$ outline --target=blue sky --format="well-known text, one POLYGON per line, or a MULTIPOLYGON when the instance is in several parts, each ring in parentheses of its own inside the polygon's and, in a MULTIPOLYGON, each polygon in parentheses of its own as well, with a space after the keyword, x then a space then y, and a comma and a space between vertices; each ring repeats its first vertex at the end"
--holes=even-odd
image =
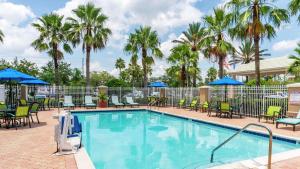
MULTIPOLYGON (((161 42, 161 49, 167 58, 169 50, 173 45, 171 41, 179 37, 182 31, 186 29, 189 23, 194 22, 201 22, 201 17, 212 12, 213 8, 224 3, 225 0, 154 0, 150 1, 146 0, 92 0, 97 6, 102 7, 104 12, 109 18, 107 25, 111 29, 113 33, 106 48, 96 53, 92 53, 91 69, 97 71, 102 70, 106 70, 117 76, 118 72, 114 67, 114 62, 118 57, 122 57, 128 62, 131 57, 123 52, 123 47, 130 32, 140 25, 151 25, 159 34, 161 42)), ((4 40, 4 44, 0 44, 0 57, 10 61, 16 56, 20 59, 24 58, 36 62, 40 67, 51 59, 44 53, 40 53, 31 48, 30 44, 39 34, 29 25, 37 20, 36 19, 44 14, 52 12, 56 12, 67 17, 72 15, 71 10, 75 8, 80 4, 88 2, 88 0, 69 0, 71 1, 62 0, 0 0, 0 28, 6 36, 4 40)), ((293 17, 291 23, 282 26, 277 33, 277 37, 271 40, 263 40, 262 47, 268 49, 272 56, 270 57, 278 57, 292 54, 295 47, 300 38, 299 25, 293 17)), ((81 68, 82 59, 85 55, 81 52, 81 46, 78 46, 72 55, 65 55, 65 61, 71 63, 72 67, 76 67, 81 68)), ((153 70, 153 76, 160 76, 168 65, 164 60, 156 60, 153 70)), ((210 62, 205 59, 201 59, 199 65, 204 75, 208 67, 218 65, 210 62)), ((279 0, 275 3, 280 7, 287 8, 287 0, 279 0)))

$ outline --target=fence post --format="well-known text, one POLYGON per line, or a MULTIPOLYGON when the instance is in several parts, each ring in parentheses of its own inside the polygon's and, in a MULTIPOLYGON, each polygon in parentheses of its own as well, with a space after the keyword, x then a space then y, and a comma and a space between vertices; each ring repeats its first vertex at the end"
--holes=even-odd
POLYGON ((200 102, 203 103, 207 101, 207 102, 210 101, 210 95, 209 97, 210 93, 209 95, 210 92, 210 88, 212 87, 206 86, 201 86, 199 89, 199 94, 200 102))
POLYGON ((288 93, 288 107, 287 116, 296 117, 298 112, 300 109, 300 83, 293 83, 295 84, 291 84, 287 85, 288 93))

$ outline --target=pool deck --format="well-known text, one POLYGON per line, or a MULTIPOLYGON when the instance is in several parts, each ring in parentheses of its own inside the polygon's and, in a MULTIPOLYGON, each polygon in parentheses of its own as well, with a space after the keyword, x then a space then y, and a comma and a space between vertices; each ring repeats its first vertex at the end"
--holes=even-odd
MULTIPOLYGON (((39 114, 41 124, 34 123, 32 129, 27 126, 16 129, 12 128, 10 129, 0 128, 0 168, 11 169, 76 169, 77 167, 74 155, 56 156, 52 153, 56 151, 56 144, 54 141, 54 125, 57 124, 57 120, 53 119, 52 116, 56 112, 56 108, 49 111, 41 111, 39 114)), ((212 117, 208 117, 206 113, 202 113, 176 108, 168 107, 166 108, 151 108, 154 110, 180 116, 214 122, 234 126, 242 127, 249 123, 258 123, 257 118, 235 118, 231 119, 212 117)), ((290 137, 296 138, 300 140, 300 126, 296 128, 296 132, 292 131, 292 126, 287 127, 282 125, 279 129, 276 129, 275 125, 270 123, 266 123, 263 121, 259 123, 272 129, 273 133, 290 137)), ((300 169, 300 157, 296 157, 283 161, 272 163, 272 169, 300 169)), ((98 109, 100 110, 107 110, 111 109, 115 110, 117 108, 98 109)), ((240 166, 236 168, 246 168, 240 166)), ((262 129, 255 128, 255 130, 260 130, 262 129)), ((85 110, 83 109, 75 109, 78 110, 85 110)), ((146 108, 145 106, 140 108, 146 108)))

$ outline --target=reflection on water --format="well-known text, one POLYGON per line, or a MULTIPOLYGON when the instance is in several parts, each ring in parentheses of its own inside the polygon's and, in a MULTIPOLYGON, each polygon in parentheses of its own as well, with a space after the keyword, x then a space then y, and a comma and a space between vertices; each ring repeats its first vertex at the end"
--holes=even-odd
MULTIPOLYGON (((143 111, 126 112, 89 113, 78 114, 79 118, 83 125, 83 144, 86 148, 97 169, 180 169, 195 164, 203 168, 209 163, 210 153, 212 149, 234 133, 232 130, 175 118, 169 116, 156 114, 143 111)), ((266 155, 268 142, 266 138, 259 137, 247 134, 242 134, 218 151, 215 157, 216 161, 226 162, 244 159, 266 155)), ((275 141, 273 145, 273 153, 282 152, 296 147, 296 145, 275 141)))

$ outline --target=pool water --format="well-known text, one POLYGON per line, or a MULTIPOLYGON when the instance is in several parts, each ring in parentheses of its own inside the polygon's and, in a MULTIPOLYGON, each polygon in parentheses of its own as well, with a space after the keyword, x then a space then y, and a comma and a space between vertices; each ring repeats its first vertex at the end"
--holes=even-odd
MULTIPOLYGON (((82 141, 96 169, 176 169, 205 168, 212 165, 210 162, 210 154, 213 149, 222 142, 237 131, 230 129, 208 124, 174 117, 144 110, 138 111, 122 111, 100 112, 87 112, 75 113, 78 117, 83 126, 82 141)), ((252 134, 244 133, 236 137, 220 149, 215 154, 215 164, 220 164, 263 156, 267 155, 268 142, 268 138, 252 134)), ((293 149, 300 148, 299 144, 292 143, 278 140, 273 140, 273 153, 277 153, 293 149)))

